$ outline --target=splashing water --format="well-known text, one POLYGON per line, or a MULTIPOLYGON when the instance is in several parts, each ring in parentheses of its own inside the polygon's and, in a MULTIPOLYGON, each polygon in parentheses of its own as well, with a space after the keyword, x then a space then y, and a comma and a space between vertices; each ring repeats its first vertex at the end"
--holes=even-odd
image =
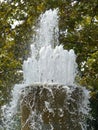
POLYGON ((74 79, 76 74, 76 68, 77 66, 75 61, 76 59, 76 57, 73 50, 68 51, 63 49, 63 47, 62 45, 58 46, 59 45, 58 36, 59 36, 58 33, 59 29, 58 28, 58 20, 59 18, 57 14, 58 14, 58 9, 54 9, 56 10, 51 11, 53 10, 46 11, 45 14, 41 15, 40 18, 39 27, 36 31, 35 41, 34 44, 31 45, 31 57, 26 60, 28 61, 24 61, 23 68, 24 79, 25 83, 30 84, 37 82, 42 83, 55 83, 71 85, 74 83, 74 79), (48 69, 48 74, 47 72, 48 69), (56 44, 56 48, 55 46, 56 44))
POLYGON ((53 50, 49 44, 48 46, 44 47, 41 48, 39 52, 39 58, 37 59, 34 57, 28 58, 28 60, 26 61, 24 61, 23 68, 24 79, 25 83, 30 84, 37 82, 42 83, 56 83, 60 84, 73 85, 75 76, 76 66, 75 59, 76 57, 73 50, 71 50, 68 52, 67 50, 63 50, 63 46, 62 45, 58 46, 54 49, 53 50))
MULTIPOLYGON (((28 95, 28 90, 26 93, 25 89, 27 86, 34 85, 34 89, 36 85, 41 86, 43 85, 49 92, 51 96, 49 96, 50 100, 52 95, 53 99, 52 100, 45 101, 45 108, 43 108, 43 110, 48 109, 50 113, 54 114, 52 113, 56 110, 52 108, 51 107, 51 103, 54 99, 54 95, 52 88, 52 85, 55 84, 61 87, 56 88, 55 86, 55 89, 60 90, 67 91, 67 105, 70 99, 70 95, 74 92, 75 88, 75 87, 71 88, 65 86, 75 86, 74 84, 75 80, 76 72, 77 65, 75 61, 76 59, 76 55, 75 55, 73 50, 68 51, 63 49, 62 45, 59 46, 59 42, 58 39, 59 35, 58 20, 59 20, 58 13, 58 9, 53 9, 55 10, 49 10, 47 11, 39 17, 39 23, 37 28, 36 29, 36 34, 33 38, 33 42, 31 46, 31 57, 28 58, 23 64, 23 73, 24 79, 23 84, 17 84, 15 85, 13 90, 12 91, 12 100, 10 103, 10 105, 2 108, 4 115, 4 121, 3 119, 4 126, 6 130, 12 130, 21 129, 17 127, 20 120, 20 114, 19 110, 20 106, 19 105, 21 101, 22 103, 21 96, 22 95, 28 95)), ((26 122, 31 119, 32 121, 31 126, 30 124, 31 129, 36 130, 54 130, 54 126, 49 121, 49 127, 42 127, 43 125, 42 114, 37 112, 35 108, 32 112, 33 105, 31 109, 30 108, 31 113, 27 121, 26 122)), ((81 99, 81 105, 79 102, 79 113, 83 112, 86 116, 88 113, 89 109, 87 104, 89 103, 88 98, 89 98, 87 90, 86 91, 83 87, 82 89, 82 95, 81 97, 86 100, 85 101, 81 99)), ((80 121, 81 127, 82 128, 78 130, 86 130, 86 126, 83 126, 83 122, 80 121)), ((59 112, 62 113, 60 116, 64 113, 63 108, 59 108, 59 112)), ((43 88, 40 92, 40 94, 43 90, 43 88)), ((38 97, 34 97, 35 99, 38 97)), ((33 102, 36 103, 36 102, 37 101, 33 102)), ((63 130, 63 129, 64 128, 60 129, 63 130)), ((64 101, 65 103, 65 98, 64 101)))

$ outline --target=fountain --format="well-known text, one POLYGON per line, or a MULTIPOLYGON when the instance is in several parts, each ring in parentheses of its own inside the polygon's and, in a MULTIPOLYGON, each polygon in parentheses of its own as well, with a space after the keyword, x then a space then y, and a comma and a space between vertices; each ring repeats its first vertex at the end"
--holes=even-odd
POLYGON ((88 108, 89 100, 89 92, 83 87, 77 86, 75 83, 75 79, 77 71, 76 70, 77 66, 76 62, 76 56, 73 50, 64 50, 62 45, 59 45, 58 39, 59 35, 58 20, 59 20, 58 13, 58 8, 53 10, 49 10, 47 11, 39 17, 39 23, 35 30, 37 34, 33 38, 33 42, 31 45, 31 55, 23 64, 23 72, 24 80, 22 84, 16 84, 12 91, 12 99, 9 105, 2 108, 4 115, 3 124, 4 122, 4 130, 17 130, 15 129, 22 130, 77 130, 87 130, 86 117, 89 113, 89 106, 88 108))

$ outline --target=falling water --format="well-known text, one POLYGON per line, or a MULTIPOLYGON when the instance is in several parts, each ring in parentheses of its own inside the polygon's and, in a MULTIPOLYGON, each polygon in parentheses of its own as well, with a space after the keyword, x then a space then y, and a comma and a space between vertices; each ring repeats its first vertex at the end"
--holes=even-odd
MULTIPOLYGON (((28 106, 29 106, 29 115, 25 122, 22 126, 22 129, 29 121, 30 129, 33 130, 55 130, 53 129, 61 130, 65 130, 65 126, 63 129, 62 123, 64 126, 66 123, 66 130, 71 130, 72 127, 75 130, 78 126, 79 130, 86 130, 86 126, 84 123, 84 115, 88 115, 88 111, 89 111, 88 105, 89 101, 88 100, 88 91, 84 88, 78 87, 75 85, 76 67, 77 69, 76 59, 76 55, 75 55, 73 50, 64 50, 62 45, 59 45, 59 41, 58 39, 59 35, 58 20, 59 20, 58 13, 58 9, 53 9, 55 10, 49 10, 47 11, 39 17, 39 22, 36 28, 36 35, 33 36, 33 42, 31 45, 31 57, 28 58, 23 64, 23 72, 24 80, 22 84, 16 84, 14 87, 12 91, 12 99, 9 105, 7 107, 7 105, 2 108, 4 115, 3 123, 6 130, 12 130, 21 129, 19 128, 18 128, 21 116, 20 107, 23 103, 28 106), (71 114, 66 116, 70 121, 71 117, 72 119, 71 123, 73 123, 73 125, 67 124, 68 122, 67 120, 63 120, 61 123, 61 120, 65 113, 65 109, 71 114), (80 116, 78 122, 79 120, 79 125, 75 126, 72 126, 76 123, 73 119, 73 114, 75 117, 75 110, 73 109, 77 109, 76 114, 80 116), (44 118, 44 113, 47 109, 48 113, 52 114, 52 118, 48 115, 50 118, 46 124, 43 118, 44 118), (59 101, 58 97, 59 97, 63 100, 63 104, 61 103, 63 105, 58 104, 59 107, 55 108, 55 107, 54 103, 56 99, 56 94, 57 96, 58 94, 57 100, 58 98, 57 103, 59 101), (53 118, 54 119, 59 117, 61 119, 56 122, 59 124, 58 129, 56 127, 53 122, 53 118), (32 92, 31 97, 33 98, 32 105, 31 104, 30 99, 26 98, 30 96, 30 92, 32 92), (56 109, 58 112, 58 116, 56 118, 55 113, 56 109), (72 110, 70 110, 70 105, 72 102, 73 106, 72 110), (76 91, 77 99, 73 96, 76 91), (74 105, 74 101, 76 101, 76 108, 74 105), (63 96, 58 95, 61 92, 63 96), (48 99, 46 99, 45 94, 46 94, 48 99), (80 98, 78 99, 79 95, 80 93, 80 98), (44 100, 44 105, 42 101, 42 100, 44 100), (38 100, 40 100, 39 102, 38 104, 38 100), (78 90, 79 94, 77 92, 78 90), (40 112, 37 111, 39 110, 40 112), (44 125, 47 124, 49 125, 44 125)), ((30 130, 27 127, 26 130, 30 130)))

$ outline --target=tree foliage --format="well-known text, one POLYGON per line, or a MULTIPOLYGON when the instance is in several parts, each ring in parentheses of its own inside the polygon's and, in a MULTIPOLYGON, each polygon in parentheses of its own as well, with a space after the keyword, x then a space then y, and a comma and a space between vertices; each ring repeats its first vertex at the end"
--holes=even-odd
POLYGON ((98 114, 97 110, 98 102, 97 104, 98 96, 98 42, 98 0, 44 0, 12 0, 8 1, 5 1, 0 3, 0 96, 0 104, 2 105, 8 101, 9 94, 12 86, 20 81, 21 81, 22 77, 20 70, 22 70, 22 63, 24 59, 28 56, 29 52, 28 53, 30 41, 33 33, 34 33, 32 28, 36 22, 38 16, 46 10, 49 9, 59 8, 59 15, 60 19, 59 24, 60 31, 59 32, 60 36, 59 37, 60 43, 63 44, 65 49, 74 49, 76 54, 77 54, 77 62, 79 66, 79 76, 81 76, 80 84, 85 86, 91 90, 91 97, 92 107, 94 108, 92 113, 96 119, 96 122, 98 122, 97 116, 98 114))

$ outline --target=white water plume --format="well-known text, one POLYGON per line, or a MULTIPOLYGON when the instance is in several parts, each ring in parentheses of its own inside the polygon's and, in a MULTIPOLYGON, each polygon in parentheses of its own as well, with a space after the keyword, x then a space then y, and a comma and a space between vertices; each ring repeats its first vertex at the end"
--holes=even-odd
POLYGON ((26 84, 31 84, 36 82, 43 83, 56 83, 60 84, 73 85, 76 73, 76 66, 77 66, 75 61, 76 59, 76 57, 73 50, 68 51, 63 49, 63 47, 62 45, 58 46, 54 49, 53 50, 49 44, 48 46, 42 47, 39 52, 39 57, 37 59, 34 57, 28 58, 27 61, 24 61, 23 68, 24 80, 26 84))
POLYGON ((61 44, 59 47, 59 43, 58 38, 59 37, 58 32, 59 32, 58 23, 59 18, 58 15, 58 9, 54 9, 56 10, 51 11, 53 10, 46 11, 45 14, 42 15, 38 18, 40 18, 39 23, 39 28, 37 28, 36 32, 35 41, 31 46, 31 57, 29 57, 25 62, 24 60, 23 68, 24 82, 30 84, 37 82, 42 83, 56 83, 60 84, 73 85, 76 74, 76 66, 77 68, 76 61, 76 55, 75 55, 73 50, 68 51, 63 49, 63 47, 61 44))
POLYGON ((40 47, 44 47, 50 45, 54 48, 56 45, 59 45, 59 39, 58 41, 59 34, 59 30, 58 23, 59 19, 58 12, 59 10, 58 9, 52 10, 51 9, 45 12, 45 13, 40 15, 39 20, 39 22, 35 31, 36 33, 36 35, 34 37, 34 41, 33 45, 35 45, 36 49, 39 50, 42 48, 40 47))

